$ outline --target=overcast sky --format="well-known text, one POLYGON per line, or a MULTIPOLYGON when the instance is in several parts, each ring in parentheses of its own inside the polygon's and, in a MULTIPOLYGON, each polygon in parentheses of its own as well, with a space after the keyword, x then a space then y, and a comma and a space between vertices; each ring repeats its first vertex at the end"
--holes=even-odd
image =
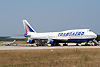
POLYGON ((90 29, 97 34, 100 34, 100 0, 0 0, 0 36, 6 36, 16 34, 24 34, 25 32, 22 22, 24 19, 28 21, 37 32, 51 32, 62 31, 70 29, 84 29, 88 28, 90 29))

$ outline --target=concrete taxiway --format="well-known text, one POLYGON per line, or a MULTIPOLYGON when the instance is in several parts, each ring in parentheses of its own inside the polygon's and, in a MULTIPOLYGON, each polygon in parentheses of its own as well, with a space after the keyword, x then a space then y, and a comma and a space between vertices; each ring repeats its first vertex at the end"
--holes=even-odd
POLYGON ((44 46, 32 47, 28 47, 16 46, 0 46, 0 50, 30 50, 43 49, 74 49, 79 48, 77 49, 86 48, 100 48, 100 46, 51 46, 53 47, 44 46))

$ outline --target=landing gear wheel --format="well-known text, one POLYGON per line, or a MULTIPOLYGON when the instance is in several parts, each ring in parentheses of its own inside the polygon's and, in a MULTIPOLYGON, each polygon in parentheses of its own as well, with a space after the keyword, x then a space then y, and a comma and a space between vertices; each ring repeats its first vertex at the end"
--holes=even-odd
POLYGON ((77 42, 76 46, 79 46, 77 42))
POLYGON ((91 46, 87 43, 85 43, 85 46, 91 46))
POLYGON ((54 44, 51 44, 51 46, 54 46, 54 44))
POLYGON ((68 46, 68 44, 63 44, 63 46, 68 46))
POLYGON ((7 46, 10 46, 8 43, 7 46))

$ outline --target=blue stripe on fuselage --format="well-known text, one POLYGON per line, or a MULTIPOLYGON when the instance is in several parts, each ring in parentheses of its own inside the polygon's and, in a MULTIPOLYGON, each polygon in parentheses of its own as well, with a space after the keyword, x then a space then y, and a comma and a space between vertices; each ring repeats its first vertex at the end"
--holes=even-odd
POLYGON ((77 43, 86 42, 90 42, 88 41, 95 39, 93 38, 91 39, 68 39, 68 42, 73 42, 77 43))
POLYGON ((77 43, 88 42, 94 39, 95 38, 90 38, 92 39, 69 39, 66 41, 60 40, 56 40, 60 43, 77 43))

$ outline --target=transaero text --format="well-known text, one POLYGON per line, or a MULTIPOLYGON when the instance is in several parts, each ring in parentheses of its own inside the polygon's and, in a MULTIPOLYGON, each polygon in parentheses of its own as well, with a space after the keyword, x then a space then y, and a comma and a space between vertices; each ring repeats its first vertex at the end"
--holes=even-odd
POLYGON ((84 32, 70 32, 66 33, 58 33, 58 36, 80 36, 84 35, 84 32))

